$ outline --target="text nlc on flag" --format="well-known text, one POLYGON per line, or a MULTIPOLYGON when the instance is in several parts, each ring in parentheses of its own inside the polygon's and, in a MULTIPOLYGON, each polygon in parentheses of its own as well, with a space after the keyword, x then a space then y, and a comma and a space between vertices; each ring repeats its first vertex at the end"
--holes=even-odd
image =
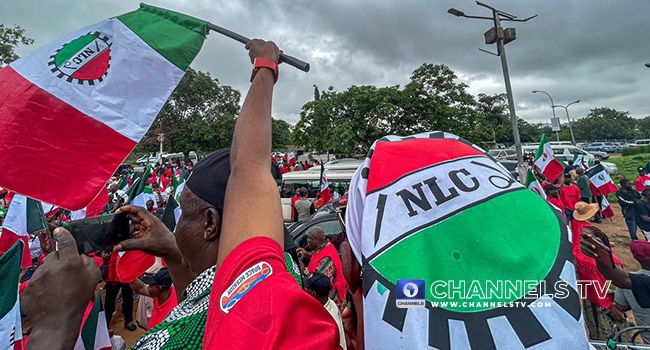
POLYGON ((3 132, 3 141, 0 145, 0 164, 12 164, 0 173, 0 186, 36 199, 71 210, 79 210, 88 205, 117 168, 143 137, 202 46, 207 32, 207 22, 167 10, 142 4, 139 9, 78 30, 44 46, 0 70, 0 128, 3 132))

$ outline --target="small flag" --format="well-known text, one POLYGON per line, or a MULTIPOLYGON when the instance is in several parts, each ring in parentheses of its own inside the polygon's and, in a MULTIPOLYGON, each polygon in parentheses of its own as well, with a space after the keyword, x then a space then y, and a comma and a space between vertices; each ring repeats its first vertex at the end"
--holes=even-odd
POLYGON ((139 181, 132 186, 128 193, 129 199, 127 204, 145 207, 148 200, 153 200, 155 205, 157 202, 157 196, 153 192, 152 186, 147 181, 152 171, 150 165, 147 165, 144 172, 138 179, 139 181))
POLYGON ((602 195, 602 200, 600 204, 601 212, 604 217, 609 218, 613 217, 615 215, 613 210, 605 195, 602 195))
POLYGON ((551 182, 553 182, 558 179, 563 172, 564 168, 560 163, 555 156, 550 144, 547 139, 545 134, 543 135, 538 149, 536 154, 534 163, 541 171, 544 176, 551 182))
POLYGON ((180 218, 181 210, 180 206, 175 197, 177 196, 170 196, 166 205, 163 215, 162 220, 166 227, 172 232, 174 232, 176 224, 180 218))
POLYGON ((41 202, 26 197, 22 195, 16 194, 13 199, 9 207, 0 235, 0 254, 2 254, 10 249, 18 239, 24 242, 23 247, 25 251, 23 253, 21 267, 27 268, 32 266, 31 256, 29 252, 28 243, 28 236, 44 229, 47 227, 41 202))
MULTIPOLYGON (((21 267, 21 255, 24 255, 26 245, 23 241, 18 241, 5 253, 0 255, 0 349, 13 349, 16 342, 22 339, 21 315, 20 311, 19 292, 19 282, 21 267)), ((27 251, 27 256, 29 259, 29 252, 27 251)))
POLYGON ((328 183, 327 178, 326 172, 323 164, 321 164, 320 185, 320 192, 323 205, 324 204, 330 203, 332 199, 328 183))
POLYGON ((122 162, 142 138, 202 47, 207 31, 207 22, 167 10, 143 4, 139 9, 78 30, 42 47, 0 70, 0 128, 3 132, 3 139, 0 145, 0 164, 11 164, 11 171, 0 172, 0 184, 16 192, 71 210, 78 210, 88 205, 122 162), (102 155, 98 162, 96 155, 102 155))
POLYGON ((93 304, 89 304, 89 306, 85 313, 80 334, 75 345, 74 350, 108 350, 112 349, 106 321, 105 313, 102 302, 102 291, 101 288, 93 304))
POLYGON ((547 197, 541 185, 531 169, 528 169, 527 172, 526 183, 526 187, 536 193, 543 198, 546 199, 547 197))
POLYGON ((609 174, 602 164, 597 165, 592 167, 585 173, 590 180, 598 190, 599 192, 605 196, 610 193, 614 193, 618 190, 617 186, 613 182, 609 174))

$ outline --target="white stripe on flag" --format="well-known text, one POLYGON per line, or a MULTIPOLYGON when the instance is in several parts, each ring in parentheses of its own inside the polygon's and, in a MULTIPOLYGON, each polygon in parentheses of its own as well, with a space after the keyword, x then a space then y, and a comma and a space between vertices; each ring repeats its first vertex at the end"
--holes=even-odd
POLYGON ((48 44, 10 65, 27 80, 83 113, 103 123, 137 143, 144 135, 171 93, 185 73, 159 54, 117 19, 111 19, 78 30, 48 44), (48 65, 51 56, 66 43, 96 30, 112 39, 110 67, 104 81, 93 86, 68 83, 65 79, 57 79, 48 65), (139 80, 133 81, 134 76, 139 80), (132 64, 137 61, 137 65, 132 64))

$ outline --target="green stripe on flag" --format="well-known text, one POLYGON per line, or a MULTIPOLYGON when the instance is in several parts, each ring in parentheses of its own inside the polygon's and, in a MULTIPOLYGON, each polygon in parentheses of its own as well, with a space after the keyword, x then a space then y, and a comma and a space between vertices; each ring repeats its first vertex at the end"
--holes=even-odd
POLYGON ((32 234, 47 228, 43 207, 41 202, 27 197, 27 233, 32 234))
POLYGON ((102 309, 102 303, 101 298, 102 294, 102 290, 100 289, 91 311, 85 321, 82 328, 81 332, 81 336, 85 349, 95 349, 95 342, 97 330, 98 318, 102 309))
POLYGON ((20 267, 22 256, 24 241, 18 240, 8 251, 0 256, 0 320, 11 311, 16 304, 18 296, 18 287, 19 283, 20 267))
POLYGON ((167 204, 166 204, 162 219, 162 221, 168 229, 172 232, 174 232, 176 224, 177 224, 175 214, 175 209, 179 207, 179 205, 174 196, 169 196, 167 204))
POLYGON ((461 302, 510 302, 520 299, 535 287, 523 288, 501 298, 493 295, 479 296, 464 299, 455 294, 443 299, 434 300, 430 288, 434 281, 455 281, 455 286, 465 283, 464 291, 468 291, 473 280, 484 286, 490 281, 540 281, 546 278, 555 263, 560 248, 561 232, 557 217, 542 198, 530 191, 524 189, 504 194, 464 210, 444 220, 411 235, 391 247, 369 262, 378 271, 391 283, 396 283, 399 278, 424 279, 427 289, 424 297, 429 301, 458 301, 458 305, 448 305, 445 309, 457 312, 473 312, 482 311, 489 308, 463 306, 461 302), (516 210, 517 220, 504 220, 504 216, 512 216, 516 210), (527 231, 522 223, 534 224, 534 229, 527 231))
POLYGON ((183 71, 187 69, 202 47, 207 31, 207 22, 182 14, 141 3, 140 9, 117 17, 122 23, 137 35, 153 49, 183 71))

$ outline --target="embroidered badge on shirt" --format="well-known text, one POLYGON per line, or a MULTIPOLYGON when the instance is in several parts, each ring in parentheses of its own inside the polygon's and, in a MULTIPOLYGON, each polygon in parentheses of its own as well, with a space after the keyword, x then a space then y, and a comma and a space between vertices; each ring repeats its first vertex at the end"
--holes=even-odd
POLYGON ((234 305, 247 293, 255 286, 272 274, 272 266, 266 262, 260 262, 246 270, 236 278, 234 282, 222 293, 220 300, 220 307, 223 312, 227 314, 234 305))

